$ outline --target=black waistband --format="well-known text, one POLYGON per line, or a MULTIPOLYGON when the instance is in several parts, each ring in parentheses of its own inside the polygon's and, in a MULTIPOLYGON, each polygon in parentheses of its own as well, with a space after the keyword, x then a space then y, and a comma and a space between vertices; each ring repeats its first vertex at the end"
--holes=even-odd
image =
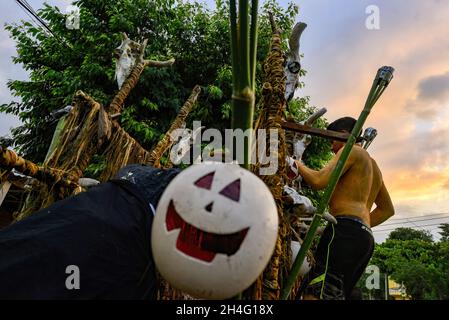
POLYGON ((340 219, 353 221, 358 223, 361 224, 363 229, 372 234, 371 228, 360 218, 356 216, 350 215, 340 215, 334 217, 338 220, 340 219))

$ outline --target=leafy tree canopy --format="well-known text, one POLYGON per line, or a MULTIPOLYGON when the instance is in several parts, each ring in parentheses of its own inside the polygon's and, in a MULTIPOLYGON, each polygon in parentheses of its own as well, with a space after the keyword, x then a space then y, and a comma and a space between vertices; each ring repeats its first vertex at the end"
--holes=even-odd
MULTIPOLYGON (((409 228, 398 228, 390 234, 389 238, 384 243, 377 245, 372 259, 370 263, 378 266, 383 272, 387 272, 396 282, 404 284, 408 294, 414 299, 449 299, 449 241, 443 239, 439 242, 434 242, 430 233, 409 228)), ((439 227, 445 231, 445 224, 439 227)))
MULTIPOLYGON (((137 85, 127 99, 120 120, 123 127, 148 150, 163 136, 196 83, 204 87, 196 109, 191 113, 190 120, 201 120, 205 127, 223 129, 229 127, 232 89, 232 71, 230 63, 229 9, 227 1, 216 0, 216 8, 212 11, 199 2, 176 0, 122 0, 118 1, 102 0, 78 0, 73 3, 80 8, 80 29, 71 31, 65 27, 66 17, 60 9, 46 4, 38 13, 47 23, 56 36, 50 36, 30 22, 13 23, 5 26, 16 43, 18 55, 12 59, 14 63, 20 63, 31 74, 28 81, 11 80, 7 85, 19 101, 0 105, 0 111, 18 115, 24 124, 12 130, 14 147, 24 157, 35 162, 43 161, 57 123, 51 116, 51 112, 69 105, 75 92, 81 89, 105 106, 110 102, 118 90, 114 77, 115 71, 114 49, 121 44, 121 32, 126 32, 131 39, 138 41, 148 38, 145 57, 156 60, 177 59, 171 68, 145 68, 137 85)), ((259 99, 262 79, 261 65, 269 50, 272 31, 267 15, 268 11, 272 12, 285 40, 289 37, 299 9, 293 2, 283 9, 275 0, 266 0, 260 9, 257 60, 256 94, 259 99)), ((321 168, 331 156, 329 143, 324 139, 314 137, 303 158, 306 164, 315 169, 321 168)), ((299 121, 304 120, 314 112, 315 108, 309 106, 309 97, 303 97, 290 102, 288 115, 299 121)), ((97 155, 85 172, 85 176, 96 177, 105 167, 104 159, 97 155)), ((321 193, 305 188, 305 192, 316 205, 321 193)), ((318 120, 316 126, 324 128, 328 125, 324 118, 318 120)), ((283 44, 287 50, 287 40, 283 44)))
MULTIPOLYGON (((135 42, 149 38, 145 58, 164 60, 174 57, 176 61, 173 67, 160 69, 149 68, 144 71, 137 86, 128 98, 121 119, 122 126, 146 148, 150 149, 166 131, 193 87, 199 83, 205 89, 198 106, 190 118, 202 121, 204 125, 221 129, 228 127, 232 80, 230 61, 229 18, 227 1, 216 0, 216 9, 210 10, 198 2, 175 0, 123 0, 119 1, 99 0, 77 0, 74 4, 80 8, 80 29, 71 31, 65 27, 66 16, 57 8, 46 4, 38 13, 47 23, 56 36, 49 36, 41 29, 26 21, 5 25, 16 43, 18 55, 12 59, 14 63, 21 63, 30 74, 29 81, 12 80, 7 85, 19 101, 1 105, 0 111, 18 115, 24 124, 12 131, 16 149, 24 156, 36 162, 43 161, 57 122, 50 117, 51 112, 70 104, 75 90, 83 90, 102 104, 108 104, 118 89, 114 78, 115 66, 113 51, 121 42, 121 32, 126 32, 135 42)), ((288 37, 299 8, 292 3, 286 8, 282 8, 273 0, 268 0, 262 6, 259 32, 258 55, 258 81, 260 85, 261 63, 267 54, 271 33, 267 12, 272 11, 284 33, 284 38, 288 37)))
POLYGON ((411 228, 401 227, 402 228, 398 228, 391 232, 388 239, 395 240, 420 240, 428 242, 432 242, 433 238, 430 232, 428 231, 420 230, 416 230, 411 228))
POLYGON ((439 233, 441 236, 441 241, 449 241, 449 223, 443 223, 445 224, 441 224, 439 227, 441 231, 439 233))

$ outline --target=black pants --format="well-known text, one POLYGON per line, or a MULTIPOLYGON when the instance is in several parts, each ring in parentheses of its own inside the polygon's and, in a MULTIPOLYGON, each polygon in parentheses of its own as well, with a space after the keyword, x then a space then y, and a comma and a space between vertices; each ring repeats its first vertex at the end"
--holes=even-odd
POLYGON ((337 217, 338 225, 329 224, 324 231, 315 254, 316 264, 305 280, 304 285, 307 285, 305 293, 310 294, 318 298, 328 300, 337 300, 346 299, 350 296, 353 289, 363 273, 371 258, 374 248, 374 240, 370 228, 355 217, 337 217))

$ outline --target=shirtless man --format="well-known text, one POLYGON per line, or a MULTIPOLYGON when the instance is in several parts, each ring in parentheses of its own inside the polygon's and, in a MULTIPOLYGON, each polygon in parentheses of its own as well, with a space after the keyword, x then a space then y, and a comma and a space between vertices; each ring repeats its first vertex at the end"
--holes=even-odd
MULTIPOLYGON (((345 299, 349 297, 354 287, 364 271, 372 255, 374 248, 374 239, 370 228, 379 225, 394 215, 394 209, 388 192, 383 181, 381 173, 376 163, 360 145, 356 144, 352 149, 335 190, 329 204, 331 214, 336 217, 338 225, 331 224, 327 226, 321 238, 315 255, 316 265, 304 281, 305 289, 304 299, 345 299), (372 212, 371 209, 375 202, 376 207, 372 212)), ((316 171, 307 167, 299 161, 295 162, 299 173, 307 184, 318 190, 323 189, 328 185, 330 177, 344 148, 344 142, 332 141, 332 150, 336 155, 322 170, 316 171)), ((354 118, 346 117, 335 121, 328 126, 328 130, 350 133, 356 122, 354 118)))

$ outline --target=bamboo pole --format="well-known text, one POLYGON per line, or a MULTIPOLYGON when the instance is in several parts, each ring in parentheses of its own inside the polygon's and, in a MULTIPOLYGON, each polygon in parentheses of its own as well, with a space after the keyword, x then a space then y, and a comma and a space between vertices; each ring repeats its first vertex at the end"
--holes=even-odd
MULTIPOLYGON (((232 129, 240 129, 244 132, 249 129, 253 129, 253 123, 255 100, 255 77, 257 46, 257 28, 258 0, 251 0, 250 22, 248 18, 249 9, 248 0, 239 0, 238 7, 238 17, 237 15, 236 0, 230 0, 230 8, 231 50, 233 77, 232 109, 231 126, 232 129)), ((240 165, 244 168, 250 170, 252 135, 250 133, 244 141, 243 152, 243 161, 240 165)), ((239 149, 234 146, 233 155, 236 158, 235 150, 239 149)), ((242 295, 241 292, 235 299, 241 299, 242 295)))
MULTIPOLYGON (((257 22, 258 0, 251 0, 250 22, 248 17, 249 9, 248 0, 239 0, 238 7, 238 17, 237 15, 236 0, 230 0, 231 47, 233 78, 232 112, 231 127, 234 129, 241 129, 245 131, 252 128, 255 99, 255 74, 257 42, 257 22)), ((251 153, 251 133, 244 142, 244 151, 242 167, 249 169, 251 153)), ((236 156, 234 151, 234 157, 236 156)))
POLYGON ((258 34, 257 30, 258 20, 258 0, 253 0, 251 6, 251 16, 250 39, 250 80, 252 85, 251 87, 253 92, 255 92, 255 78, 256 74, 257 52, 257 44, 258 34))
POLYGON ((281 299, 286 300, 289 296, 292 288, 298 276, 301 267, 306 256, 307 251, 309 250, 326 208, 341 175, 342 171, 351 151, 356 139, 360 133, 365 122, 375 103, 393 78, 393 73, 394 69, 390 67, 383 67, 378 70, 364 107, 354 127, 339 159, 331 175, 329 183, 320 202, 309 229, 299 252, 293 264, 290 275, 285 282, 282 290, 281 299))

